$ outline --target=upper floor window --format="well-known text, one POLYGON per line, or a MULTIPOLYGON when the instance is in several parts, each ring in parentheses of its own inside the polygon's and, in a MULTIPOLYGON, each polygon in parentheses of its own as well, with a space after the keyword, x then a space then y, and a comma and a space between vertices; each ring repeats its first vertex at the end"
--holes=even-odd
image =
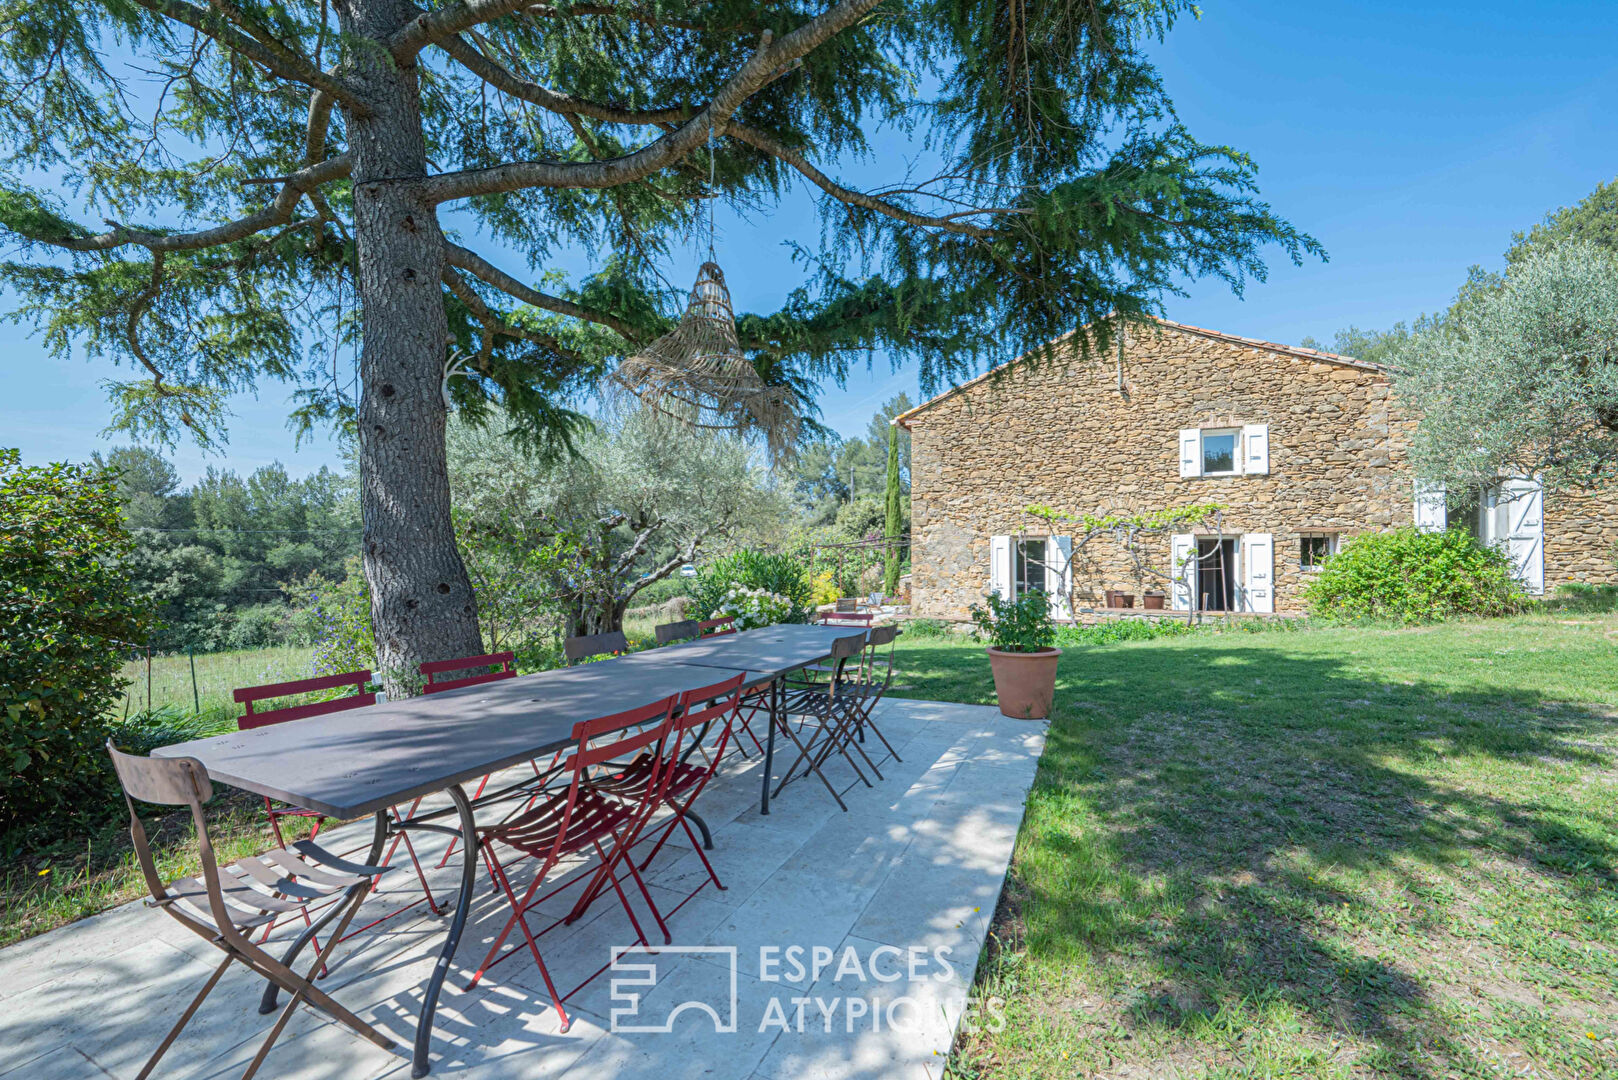
POLYGON ((1179 436, 1180 457, 1179 468, 1181 477, 1260 475, 1269 473, 1269 437, 1267 424, 1253 424, 1239 427, 1181 429, 1179 436))
POLYGON ((1202 476, 1238 473, 1238 452, 1241 432, 1236 429, 1224 430, 1201 430, 1201 440, 1202 476))

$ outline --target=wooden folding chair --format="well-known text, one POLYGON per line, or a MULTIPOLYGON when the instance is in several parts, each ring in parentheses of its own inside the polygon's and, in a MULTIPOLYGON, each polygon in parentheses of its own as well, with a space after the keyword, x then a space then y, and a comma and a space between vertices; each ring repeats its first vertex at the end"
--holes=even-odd
POLYGON ((623 631, 610 631, 596 634, 568 637, 564 642, 564 655, 568 666, 572 666, 583 661, 602 656, 619 656, 629 652, 629 647, 623 631))
MULTIPOLYGON (((388 870, 386 866, 349 863, 309 841, 296 841, 290 850, 280 848, 219 868, 201 805, 212 797, 212 783, 202 763, 192 758, 149 758, 121 753, 110 740, 106 743, 130 811, 130 836, 154 904, 177 921, 223 951, 224 958, 163 1039, 135 1079, 146 1080, 234 960, 270 982, 260 1012, 274 1011, 277 988, 291 995, 241 1079, 252 1079, 298 1005, 306 1001, 385 1050, 394 1050, 394 1042, 315 987, 313 979, 340 940, 375 879, 388 870), (166 884, 159 878, 146 833, 135 809, 135 800, 150 804, 190 807, 198 840, 202 878, 185 878, 166 884), (329 899, 333 901, 278 960, 251 940, 251 931, 271 924, 276 918, 329 899), (335 929, 304 975, 292 968, 301 950, 336 919, 335 929)), ((379 818, 371 852, 379 850, 385 826, 379 818)))
POLYGON ((478 844, 492 880, 507 899, 513 912, 466 988, 471 991, 491 967, 516 953, 499 954, 513 928, 520 928, 561 1019, 562 1032, 571 1025, 562 1003, 611 965, 609 961, 566 995, 558 993, 538 948, 537 939, 561 924, 574 922, 608 884, 616 892, 641 945, 650 945, 622 887, 616 868, 623 861, 668 941, 669 932, 632 859, 625 855, 659 804, 662 748, 667 741, 679 695, 649 705, 574 725, 572 736, 575 745, 563 767, 573 773, 568 789, 546 793, 545 799, 511 820, 479 829, 478 844), (567 879, 543 895, 535 896, 563 857, 593 852, 600 860, 570 914, 554 920, 536 933, 528 926, 527 913, 539 903, 576 883, 567 879), (639 770, 633 796, 628 783, 611 795, 595 789, 589 777, 591 769, 619 759, 636 760, 648 759, 647 767, 639 770), (507 864, 500 860, 501 847, 541 864, 520 900, 511 884, 507 864))
MULTIPOLYGON (((367 689, 373 675, 369 669, 333 675, 236 689, 233 694, 234 700, 244 706, 244 714, 238 718, 238 728, 244 730, 373 705, 378 695, 367 689), (351 686, 353 692, 329 699, 261 711, 254 706, 259 702, 351 686)), ((266 796, 263 801, 278 848, 288 849, 280 824, 283 817, 315 818, 311 839, 317 836, 324 821, 323 814, 295 806, 279 805, 266 796)), ((402 840, 415 871, 425 901, 435 916, 443 913, 432 894, 410 837, 401 829, 394 838, 380 864, 389 865, 402 840)), ((420 801, 419 797, 402 816, 396 806, 391 810, 396 820, 402 820, 414 813, 420 801)), ((376 921, 381 922, 413 907, 423 901, 417 900, 376 921)), ((301 911, 304 922, 311 922, 306 906, 301 911)), ((374 926, 374 922, 353 931, 359 932, 374 926)))

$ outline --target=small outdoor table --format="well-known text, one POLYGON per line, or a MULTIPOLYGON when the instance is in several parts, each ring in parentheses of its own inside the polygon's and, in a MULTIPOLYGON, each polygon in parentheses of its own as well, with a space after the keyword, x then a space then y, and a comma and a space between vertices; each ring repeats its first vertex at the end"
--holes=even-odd
POLYGON ((154 750, 154 756, 196 758, 213 780, 343 820, 375 815, 381 822, 367 862, 374 863, 388 834, 402 828, 450 833, 461 837, 462 875, 456 906, 422 1003, 414 1046, 412 1076, 419 1079, 429 1072, 428 1052, 438 996, 464 928, 474 890, 478 851, 476 823, 463 783, 572 746, 573 725, 719 682, 725 675, 705 666, 632 664, 620 658, 186 742, 154 750), (459 815, 459 829, 418 818, 390 821, 389 808, 438 791, 447 793, 459 815))

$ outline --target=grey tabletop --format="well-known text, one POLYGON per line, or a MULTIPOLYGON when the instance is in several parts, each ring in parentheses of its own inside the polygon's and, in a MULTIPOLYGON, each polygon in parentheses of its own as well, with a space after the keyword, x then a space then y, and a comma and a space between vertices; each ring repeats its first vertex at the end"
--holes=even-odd
POLYGON ((625 657, 609 660, 172 745, 153 751, 156 756, 198 758, 216 781, 342 819, 363 816, 568 746, 575 723, 618 712, 722 681, 724 674, 706 665, 636 663, 625 657))
POLYGON ((746 671, 749 685, 765 682, 821 661, 829 655, 832 642, 838 638, 864 635, 864 630, 845 626, 779 625, 712 637, 633 654, 623 659, 642 665, 685 665, 746 671))

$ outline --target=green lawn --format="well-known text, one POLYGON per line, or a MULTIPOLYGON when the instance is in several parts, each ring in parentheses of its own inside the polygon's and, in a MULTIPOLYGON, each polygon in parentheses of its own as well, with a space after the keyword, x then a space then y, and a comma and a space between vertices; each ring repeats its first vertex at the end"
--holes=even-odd
MULTIPOLYGON (((1005 1031, 962 1038, 949 1065, 952 1077, 1618 1077, 1618 618, 1584 615, 1393 630, 1358 629, 1234 632, 1065 651, 1056 710, 977 992, 1007 999, 1005 1031)), ((993 693, 980 647, 962 641, 909 639, 902 645, 906 696, 990 703, 993 693)))

